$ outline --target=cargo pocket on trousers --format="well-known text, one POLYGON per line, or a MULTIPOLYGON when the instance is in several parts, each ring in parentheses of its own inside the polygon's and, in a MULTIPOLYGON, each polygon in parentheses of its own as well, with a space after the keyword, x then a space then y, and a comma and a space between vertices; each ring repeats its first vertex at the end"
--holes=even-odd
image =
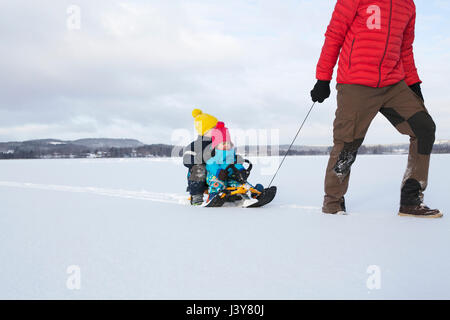
POLYGON ((333 137, 335 141, 344 142, 352 142, 354 139, 355 129, 357 114, 352 105, 348 100, 348 93, 345 92, 348 85, 344 84, 336 84, 337 94, 337 104, 338 106, 335 113, 335 119, 333 125, 333 137))
POLYGON ((356 115, 354 112, 350 112, 343 110, 336 110, 336 117, 334 121, 333 128, 333 137, 335 141, 346 142, 352 142, 355 138, 354 134, 355 136, 356 115))

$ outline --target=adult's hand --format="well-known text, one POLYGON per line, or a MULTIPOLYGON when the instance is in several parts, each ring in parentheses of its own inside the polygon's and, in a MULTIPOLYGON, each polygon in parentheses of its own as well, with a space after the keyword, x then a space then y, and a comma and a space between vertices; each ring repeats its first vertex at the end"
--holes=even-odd
POLYGON ((331 91, 330 88, 330 81, 328 81, 318 80, 313 89, 311 92, 311 97, 313 102, 317 102, 321 103, 330 96, 331 91))
POLYGON ((412 91, 421 98, 424 103, 424 98, 422 94, 420 83, 419 82, 414 84, 410 86, 409 86, 412 91))

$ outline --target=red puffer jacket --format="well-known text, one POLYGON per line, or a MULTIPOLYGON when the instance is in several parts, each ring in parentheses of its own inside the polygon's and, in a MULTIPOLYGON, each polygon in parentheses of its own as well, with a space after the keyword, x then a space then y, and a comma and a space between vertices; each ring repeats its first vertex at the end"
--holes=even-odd
POLYGON ((325 35, 326 39, 317 68, 317 80, 331 80, 335 64, 339 54, 339 61, 337 82, 347 84, 358 84, 373 87, 383 87, 395 84, 404 79, 409 86, 420 81, 413 57, 413 47, 416 11, 413 0, 338 0, 332 18, 325 35))

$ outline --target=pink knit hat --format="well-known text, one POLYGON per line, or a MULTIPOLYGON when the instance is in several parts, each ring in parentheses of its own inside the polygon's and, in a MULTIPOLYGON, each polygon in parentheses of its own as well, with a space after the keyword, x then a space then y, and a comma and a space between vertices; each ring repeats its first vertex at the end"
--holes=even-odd
POLYGON ((231 139, 229 133, 228 128, 226 128, 224 123, 219 121, 214 129, 212 129, 212 148, 214 148, 221 143, 226 142, 231 142, 231 139))

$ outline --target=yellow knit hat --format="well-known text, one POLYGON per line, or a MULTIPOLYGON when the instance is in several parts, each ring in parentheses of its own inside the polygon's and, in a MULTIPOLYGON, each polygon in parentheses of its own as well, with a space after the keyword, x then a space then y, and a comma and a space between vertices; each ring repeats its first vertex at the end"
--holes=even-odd
POLYGON ((203 113, 202 111, 198 109, 194 109, 192 112, 192 116, 194 117, 194 121, 195 127, 199 135, 203 136, 206 132, 214 128, 216 125, 218 121, 215 117, 208 114, 203 113))

